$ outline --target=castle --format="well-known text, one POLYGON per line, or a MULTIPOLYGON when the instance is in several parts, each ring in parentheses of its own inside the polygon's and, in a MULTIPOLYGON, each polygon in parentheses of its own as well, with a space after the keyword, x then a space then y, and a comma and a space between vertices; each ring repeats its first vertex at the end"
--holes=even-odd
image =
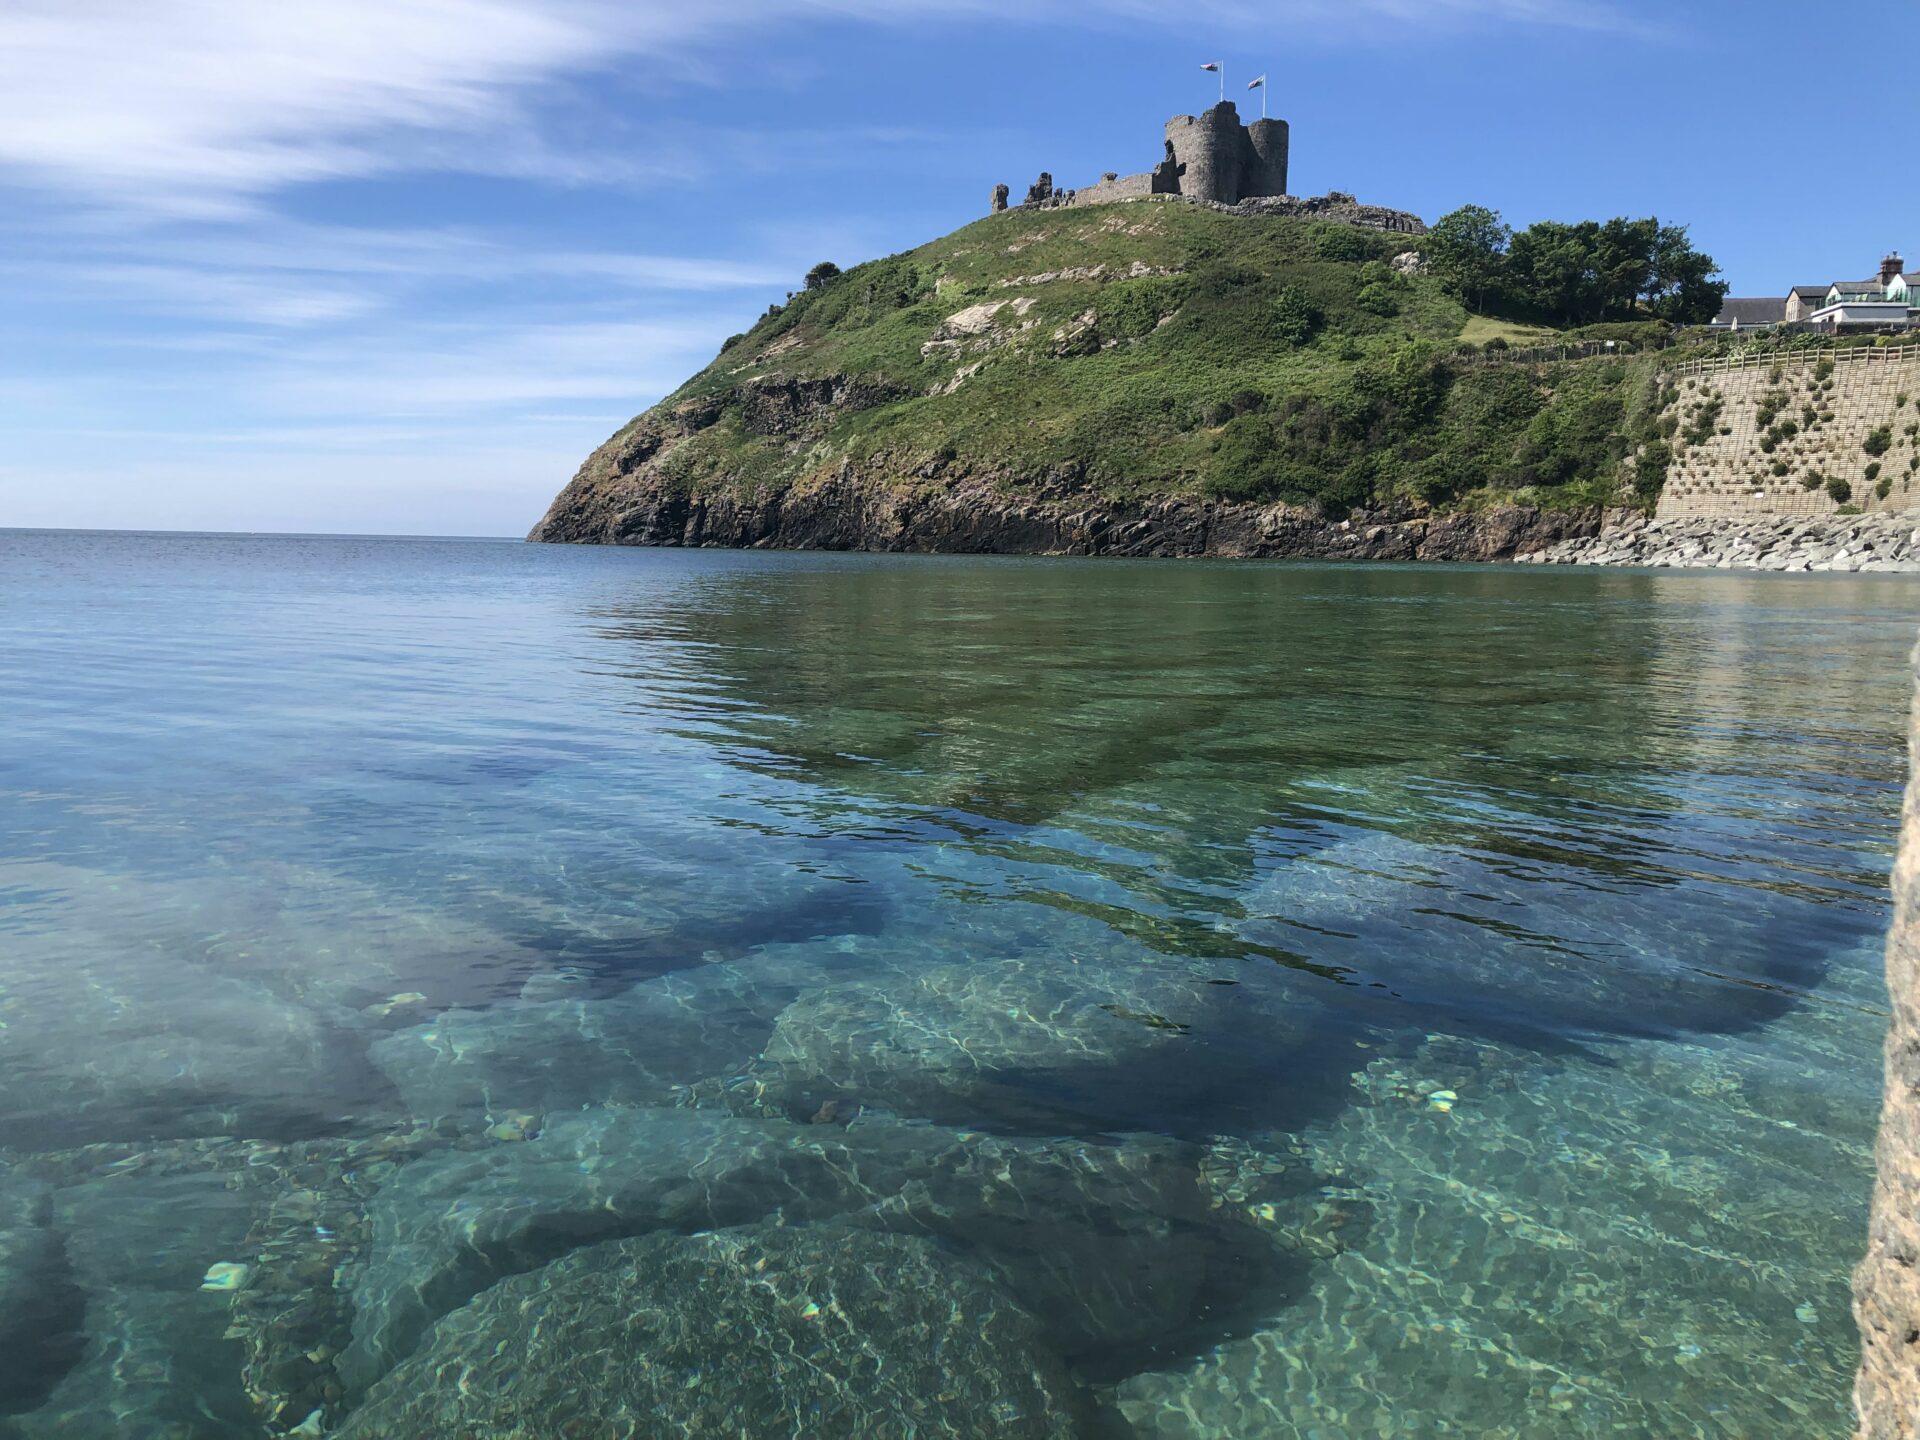
POLYGON ((1288 196, 1290 129, 1287 121, 1264 118, 1244 126, 1233 101, 1224 101, 1199 116, 1178 115, 1165 124, 1165 156, 1152 171, 1126 176, 1109 171, 1098 183, 1079 189, 1055 189, 1051 174, 1043 172, 1020 207, 1010 207, 1010 188, 1003 183, 993 189, 992 210, 995 215, 1011 208, 1051 208, 1154 199, 1179 200, 1247 213, 1308 215, 1381 229, 1420 233, 1426 228, 1416 215, 1358 204, 1351 195, 1337 193, 1310 200, 1288 196))

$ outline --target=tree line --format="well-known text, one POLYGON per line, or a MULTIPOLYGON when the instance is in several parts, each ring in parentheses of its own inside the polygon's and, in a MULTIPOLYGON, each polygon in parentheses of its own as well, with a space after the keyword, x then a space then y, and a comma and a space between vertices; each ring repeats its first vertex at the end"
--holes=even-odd
POLYGON ((1664 225, 1656 218, 1577 222, 1543 221, 1516 232, 1497 211, 1468 205, 1441 218, 1422 239, 1422 247, 1434 272, 1464 303, 1477 312, 1543 321, 1564 327, 1652 317, 1676 324, 1705 324, 1717 316, 1728 289, 1711 257, 1693 247, 1684 226, 1664 225))

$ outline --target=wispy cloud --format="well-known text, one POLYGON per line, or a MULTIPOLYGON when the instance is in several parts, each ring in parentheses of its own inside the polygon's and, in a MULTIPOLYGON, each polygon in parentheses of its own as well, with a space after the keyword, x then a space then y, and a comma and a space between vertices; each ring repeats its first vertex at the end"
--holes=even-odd
MULTIPOLYGON (((1135 23, 1173 24, 1162 4, 1132 0, 766 0, 329 0, 324 4, 262 4, 245 0, 12 0, 0 12, 0 174, 28 184, 171 213, 233 215, 264 194, 306 182, 417 169, 462 169, 564 180, 597 180, 640 163, 672 171, 672 155, 629 149, 616 159, 549 145, 537 124, 541 97, 568 79, 619 66, 625 82, 662 88, 698 77, 689 54, 731 35, 797 22, 850 21, 890 24, 958 19, 1085 24, 1119 16, 1135 23)), ((1345 28, 1379 43, 1380 19, 1406 34, 1467 22, 1591 28, 1618 27, 1623 15, 1602 0, 1194 0, 1176 17, 1180 25, 1345 28)))

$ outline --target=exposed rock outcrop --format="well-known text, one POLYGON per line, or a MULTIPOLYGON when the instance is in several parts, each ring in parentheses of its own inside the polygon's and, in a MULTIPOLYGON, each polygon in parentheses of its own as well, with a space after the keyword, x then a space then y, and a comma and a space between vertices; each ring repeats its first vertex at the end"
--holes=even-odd
MULTIPOLYGON (((1599 509, 1549 510, 1517 505, 1441 516, 1412 510, 1356 512, 1337 520, 1307 508, 1174 496, 1122 501, 1090 493, 1071 474, 1052 477, 1017 497, 987 478, 870 476, 846 467, 818 483, 696 492, 662 482, 649 461, 671 453, 676 437, 654 433, 656 421, 641 420, 596 452, 528 537, 537 542, 689 547, 855 550, 896 552, 1389 560, 1503 561, 1600 532, 1599 509)), ((796 399, 778 415, 804 413, 804 403, 796 399)))
MULTIPOLYGON (((1892 881, 1896 910, 1885 956, 1892 1014, 1886 1047, 1885 1098, 1877 1149, 1877 1177, 1873 1193, 1868 1250, 1854 1276, 1854 1308, 1864 1350, 1855 1392, 1861 1440, 1909 1440, 1920 1433, 1920 1194, 1920 786, 1910 777, 1906 796, 1901 843, 1892 881)), ((1912 752, 1920 755, 1920 705, 1915 706, 1912 752)))

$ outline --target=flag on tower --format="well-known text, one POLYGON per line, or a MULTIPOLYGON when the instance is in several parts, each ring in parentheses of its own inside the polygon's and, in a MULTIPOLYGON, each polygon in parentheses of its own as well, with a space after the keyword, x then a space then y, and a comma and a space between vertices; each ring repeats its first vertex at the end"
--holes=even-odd
POLYGON ((1206 62, 1200 67, 1204 71, 1212 73, 1220 72, 1221 68, 1220 62, 1206 62))
POLYGON ((1249 83, 1247 87, 1250 90, 1260 89, 1265 87, 1267 78, 1264 74, 1249 83))
POLYGON ((1207 62, 1202 64, 1201 69, 1206 72, 1219 74, 1220 78, 1220 93, 1221 101, 1224 105, 1224 74, 1221 62, 1207 62))

